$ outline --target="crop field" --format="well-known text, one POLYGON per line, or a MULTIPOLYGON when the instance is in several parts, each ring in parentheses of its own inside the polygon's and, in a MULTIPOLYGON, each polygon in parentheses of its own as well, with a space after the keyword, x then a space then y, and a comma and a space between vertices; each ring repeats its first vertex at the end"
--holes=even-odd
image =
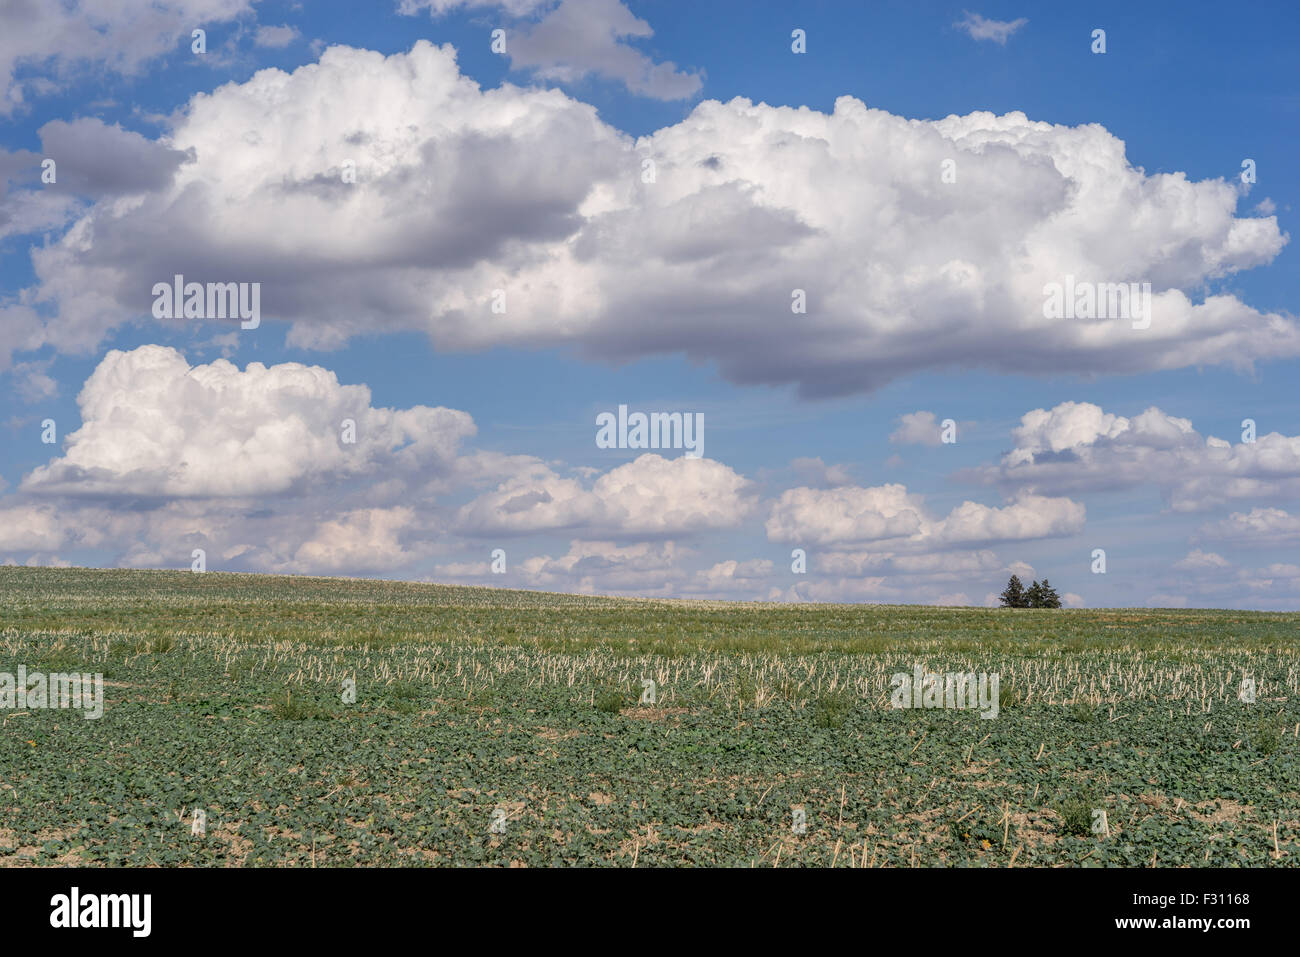
POLYGON ((175 572, 0 567, 0 672, 103 674, 103 716, 93 720, 71 708, 0 709, 0 865, 221 866, 485 865, 506 866, 1295 866, 1300 860, 1300 614, 1178 610, 999 610, 892 606, 755 604, 614 599, 378 581, 175 572), (894 707, 892 676, 917 672, 997 675, 996 718, 963 708, 894 707))

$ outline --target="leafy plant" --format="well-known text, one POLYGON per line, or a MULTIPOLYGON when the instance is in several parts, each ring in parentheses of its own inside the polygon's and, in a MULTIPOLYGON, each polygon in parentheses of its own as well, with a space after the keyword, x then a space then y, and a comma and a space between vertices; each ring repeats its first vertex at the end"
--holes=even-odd
POLYGON ((816 727, 833 729, 842 727, 853 709, 853 700, 849 693, 842 691, 829 692, 819 695, 814 704, 812 717, 813 723, 816 727))
POLYGON ((1090 723, 1095 721, 1098 715, 1098 709, 1092 704, 1083 700, 1075 700, 1069 707, 1068 712, 1071 719, 1078 723, 1090 723))
POLYGON ((285 698, 273 700, 271 710, 272 716, 278 720, 289 721, 326 720, 334 717, 333 712, 319 703, 305 697, 293 697, 292 692, 286 692, 285 698))
POLYGON ((627 706, 627 695, 616 687, 610 686, 602 690, 595 699, 595 706, 598 711, 609 714, 617 713, 627 706))
POLYGON ((1268 718, 1262 718, 1257 722, 1254 740, 1255 748, 1262 754, 1269 755, 1275 752, 1281 744, 1283 731, 1275 720, 1268 718))
POLYGON ((1076 797, 1062 801, 1056 809, 1061 821, 1061 829, 1062 833, 1078 836, 1085 836, 1091 833, 1093 814, 1094 802, 1085 798, 1076 797))

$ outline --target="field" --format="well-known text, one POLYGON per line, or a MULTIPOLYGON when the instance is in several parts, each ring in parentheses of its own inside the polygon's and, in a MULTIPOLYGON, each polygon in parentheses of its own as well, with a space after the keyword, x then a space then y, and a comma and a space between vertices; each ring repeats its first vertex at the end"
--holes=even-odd
POLYGON ((263 866, 435 865, 734 866, 1295 866, 1300 860, 1300 614, 1164 610, 1005 611, 897 606, 773 605, 609 599, 392 582, 177 572, 0 568, 0 671, 103 673, 104 717, 88 721, 77 710, 0 710, 0 865, 263 866), (960 709, 891 707, 891 676, 917 669, 998 674, 998 717, 960 709), (1244 677, 1256 682, 1253 702, 1239 694, 1244 677), (654 682, 654 704, 641 703, 645 678, 654 682), (207 814, 202 834, 193 833, 194 809, 207 814))

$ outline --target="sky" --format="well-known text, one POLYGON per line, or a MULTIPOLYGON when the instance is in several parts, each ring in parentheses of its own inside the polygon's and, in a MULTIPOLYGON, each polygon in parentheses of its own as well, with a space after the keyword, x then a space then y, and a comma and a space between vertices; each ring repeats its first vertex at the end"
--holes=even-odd
POLYGON ((1300 272, 1290 230, 1300 194, 1300 10, 1266 1, 1229 17, 1219 5, 859 3, 681 3, 608 0, 378 0, 372 3, 191 0, 19 3, 0 6, 0 562, 377 577, 601 594, 786 601, 993 605, 1009 576, 1049 580, 1070 607, 1300 608, 1300 272))

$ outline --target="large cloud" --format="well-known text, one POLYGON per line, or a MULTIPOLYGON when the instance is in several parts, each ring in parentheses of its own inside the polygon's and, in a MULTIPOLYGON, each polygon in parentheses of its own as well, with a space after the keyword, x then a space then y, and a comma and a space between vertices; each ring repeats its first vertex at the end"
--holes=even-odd
POLYGON ((1153 406, 1131 418, 1112 414, 1091 403, 1064 402, 1050 410, 1037 409, 1025 414, 1013 434, 1015 446, 998 464, 959 472, 960 478, 1053 495, 1130 487, 1145 484, 1160 488, 1176 511, 1199 510, 1235 500, 1292 498, 1300 493, 1300 436, 1287 436, 1274 432, 1258 436, 1254 442, 1231 442, 1196 432, 1190 420, 1172 416, 1153 406))
POLYGON ((732 100, 703 102, 681 122, 635 141, 600 121, 593 108, 553 90, 482 89, 458 73, 453 50, 424 43, 393 57, 336 46, 290 75, 274 69, 194 98, 163 145, 193 155, 169 184, 138 203, 100 203, 58 243, 34 253, 39 301, 52 304, 60 349, 91 348, 108 329, 149 312, 151 285, 180 272, 197 281, 262 281, 264 312, 294 322, 291 343, 331 347, 358 333, 400 328, 426 330, 443 349, 569 344, 589 356, 617 360, 670 352, 712 361, 735 383, 793 383, 810 396, 866 390, 915 370, 965 365, 1007 372, 1130 372, 1300 355, 1300 330, 1290 317, 1260 314, 1228 294, 1193 302, 1210 280, 1272 260, 1286 241, 1273 218, 1236 218, 1237 190, 1222 180, 1192 183, 1181 173, 1149 175, 1127 163, 1123 143, 1097 124, 1074 128, 986 113, 917 122, 841 97, 832 114, 732 100), (1150 281, 1154 292, 1150 329, 1119 320, 1045 319, 1043 287, 1069 275, 1095 282, 1150 281), (807 313, 791 313, 795 289, 807 293, 807 313), (943 181, 946 160, 955 160, 956 182, 943 181), (504 292, 505 313, 492 311, 496 290, 504 292))
MULTIPOLYGON (((375 408, 367 386, 341 384, 333 372, 315 365, 250 363, 243 370, 223 359, 193 367, 173 348, 151 345, 106 354, 77 397, 83 422, 65 436, 63 452, 26 474, 15 493, 0 498, 0 555, 77 548, 111 550, 120 564, 146 566, 188 564, 192 549, 204 548, 212 567, 288 572, 393 573, 459 545, 479 550, 486 535, 501 543, 542 532, 617 539, 619 555, 635 538, 652 540, 643 554, 682 555, 682 546, 663 547, 663 540, 737 526, 753 511, 758 496, 753 483, 716 460, 646 455, 602 473, 592 469, 569 469, 528 456, 461 449, 476 429, 468 413, 439 407, 375 408)), ((538 583, 564 565, 539 564, 538 583)), ((586 563, 574 575, 591 577, 586 563)))
POLYGON ((317 481, 395 474, 426 475, 447 470, 461 440, 475 432, 471 417, 460 411, 419 406, 406 410, 372 409, 368 387, 341 385, 331 371, 290 362, 270 367, 251 362, 243 372, 225 359, 193 367, 173 348, 146 346, 127 352, 109 351, 78 395, 83 425, 66 437, 64 454, 29 474, 21 485, 23 491, 84 495, 175 497, 256 496, 283 494, 317 481))

